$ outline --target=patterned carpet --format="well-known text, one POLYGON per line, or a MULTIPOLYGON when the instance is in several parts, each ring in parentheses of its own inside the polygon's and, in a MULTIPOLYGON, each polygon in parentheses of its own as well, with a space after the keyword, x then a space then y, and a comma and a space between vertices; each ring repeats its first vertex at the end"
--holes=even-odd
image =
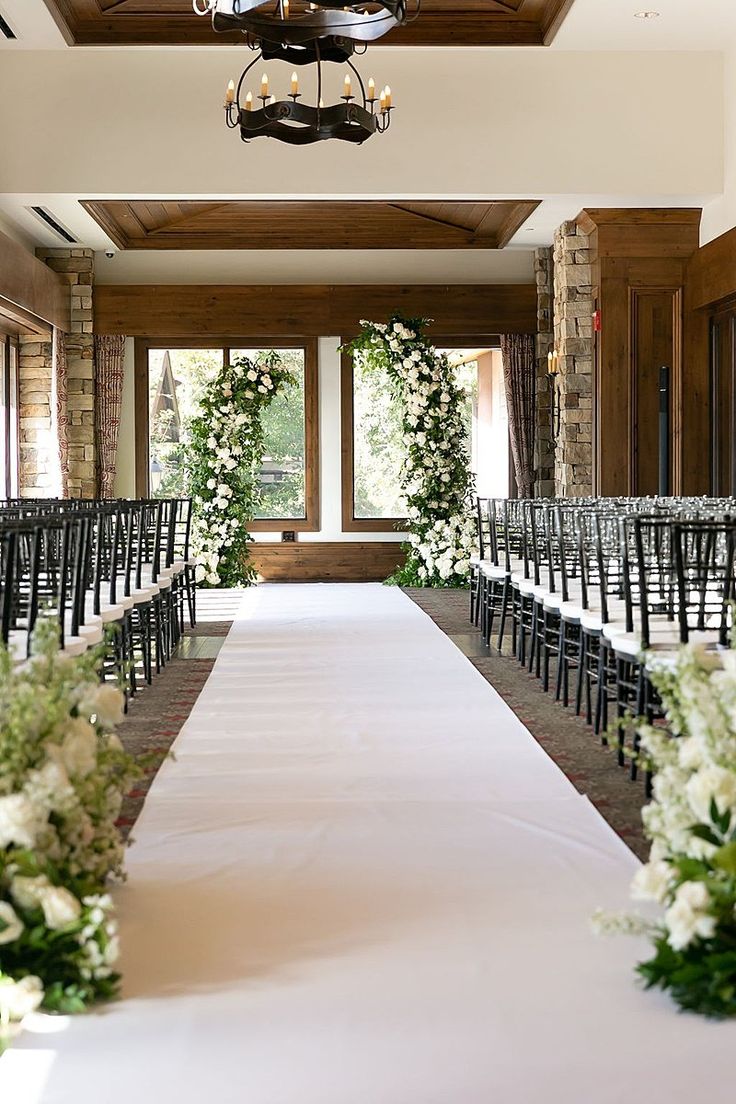
POLYGON ((545 694, 539 681, 520 667, 516 660, 484 647, 477 632, 468 621, 468 595, 465 591, 406 589, 407 593, 459 647, 483 676, 498 692, 542 747, 581 793, 586 794, 614 830, 641 859, 646 857, 648 849, 641 827, 641 808, 645 800, 642 784, 630 782, 627 771, 619 768, 611 750, 604 747, 583 721, 554 700, 554 694, 545 694))
MULTIPOLYGON (((407 589, 406 593, 437 623, 495 688, 544 749, 581 793, 586 794, 613 828, 637 855, 645 857, 647 849, 641 829, 640 810, 644 800, 642 784, 630 783, 627 773, 618 767, 611 751, 603 747, 582 721, 543 692, 538 681, 521 669, 515 660, 484 648, 477 632, 468 622, 468 597, 465 591, 407 589)), ((182 641, 178 654, 160 675, 131 702, 129 712, 119 732, 124 745, 130 751, 154 756, 145 778, 126 799, 119 824, 127 835, 141 811, 146 795, 156 773, 188 717, 212 669, 218 651, 230 627, 237 603, 237 593, 229 603, 210 590, 203 596, 202 621, 182 641)))

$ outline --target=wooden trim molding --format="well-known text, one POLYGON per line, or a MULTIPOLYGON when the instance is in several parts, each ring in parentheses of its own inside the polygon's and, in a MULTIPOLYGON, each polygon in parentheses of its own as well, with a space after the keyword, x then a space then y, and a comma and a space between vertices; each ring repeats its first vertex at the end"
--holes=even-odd
POLYGON ((284 530, 299 532, 318 532, 320 527, 320 456, 318 344, 316 338, 281 337, 271 335, 267 338, 240 335, 215 338, 204 337, 200 334, 187 337, 135 338, 134 365, 135 447, 135 479, 136 493, 140 498, 149 495, 149 430, 148 355, 151 348, 176 348, 185 349, 208 348, 245 348, 264 345, 283 348, 305 348, 305 496, 306 512, 304 518, 259 519, 250 521, 250 529, 254 532, 272 532, 284 530))
POLYGON ((248 549, 260 578, 270 582, 382 582, 404 563, 405 555, 399 542, 304 542, 253 542, 248 549))
POLYGON ((18 243, 0 232, 0 313, 17 333, 49 333, 53 325, 67 333, 71 327, 70 317, 71 301, 68 282, 62 275, 58 274, 18 243))
POLYGON ((305 337, 336 336, 357 331, 362 318, 384 319, 398 311, 408 317, 426 317, 434 319, 434 330, 447 336, 472 334, 535 333, 537 322, 537 293, 535 284, 430 285, 250 285, 97 285, 94 292, 95 333, 124 333, 129 336, 160 340, 193 335, 214 340, 235 330, 261 342, 266 334, 299 334, 305 337))

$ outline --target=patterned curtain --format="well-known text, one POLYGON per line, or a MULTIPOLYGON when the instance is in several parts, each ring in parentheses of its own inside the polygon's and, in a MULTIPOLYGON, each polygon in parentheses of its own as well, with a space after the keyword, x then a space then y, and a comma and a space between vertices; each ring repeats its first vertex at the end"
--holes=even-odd
POLYGON ((54 327, 52 342, 52 388, 51 401, 53 424, 55 425, 59 468, 58 494, 63 498, 68 498, 69 470, 68 420, 67 397, 68 389, 67 385, 68 375, 66 349, 66 336, 60 328, 54 327))
POLYGON ((501 344, 512 454, 519 497, 524 498, 533 498, 534 478, 535 392, 536 371, 535 356, 535 337, 528 334, 501 335, 501 344))
POLYGON ((123 388, 125 337, 121 335, 95 335, 95 438, 100 498, 113 498, 116 470, 116 460, 123 388))

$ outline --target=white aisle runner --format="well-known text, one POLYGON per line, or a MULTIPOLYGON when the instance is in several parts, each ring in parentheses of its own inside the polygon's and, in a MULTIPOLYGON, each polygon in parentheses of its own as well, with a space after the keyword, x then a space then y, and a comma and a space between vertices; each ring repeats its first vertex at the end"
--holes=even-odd
POLYGON ((645 947, 629 941, 598 941, 589 933, 588 918, 597 905, 623 906, 636 861, 585 799, 578 794, 474 668, 418 608, 399 591, 379 586, 264 586, 248 594, 209 681, 147 800, 129 858, 130 883, 118 893, 123 924, 125 1000, 50 1034, 27 1035, 0 1063, 0 1100, 5 1104, 607 1104, 732 1103, 736 1028, 678 1015, 666 998, 637 990, 631 968, 645 947))

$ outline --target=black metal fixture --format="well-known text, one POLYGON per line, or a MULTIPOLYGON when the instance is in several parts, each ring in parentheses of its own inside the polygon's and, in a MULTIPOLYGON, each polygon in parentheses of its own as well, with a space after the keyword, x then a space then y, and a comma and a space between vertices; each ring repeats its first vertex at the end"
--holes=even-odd
POLYGON ((377 94, 375 83, 371 78, 367 87, 352 61, 346 61, 350 71, 345 75, 341 102, 326 107, 323 100, 323 78, 320 42, 316 42, 316 64, 317 79, 316 104, 304 104, 297 72, 292 72, 289 95, 279 100, 272 94, 268 74, 263 72, 258 96, 245 88, 248 75, 259 62, 267 59, 261 52, 244 70, 237 84, 231 80, 227 87, 224 106, 227 126, 231 129, 239 129, 242 140, 246 142, 258 137, 271 137, 291 145, 307 145, 332 138, 360 145, 375 133, 383 133, 390 127, 393 108, 391 88, 387 86, 377 94), (353 76, 358 85, 354 90, 353 76))
POLYGON ((346 5, 339 0, 322 0, 319 4, 307 3, 303 0, 192 0, 194 11, 200 15, 211 15, 214 31, 222 33, 241 31, 248 46, 263 52, 264 58, 279 57, 293 64, 305 64, 315 60, 314 45, 319 40, 321 60, 344 61, 353 54, 359 45, 364 47, 417 16, 421 7, 421 0, 415 0, 411 18, 408 9, 409 0, 366 0, 362 3, 346 5))
POLYGON ((561 421, 561 396, 558 383, 559 377, 559 356, 556 350, 551 350, 548 354, 548 376, 550 387, 550 420, 552 439, 556 443, 560 435, 561 421))

